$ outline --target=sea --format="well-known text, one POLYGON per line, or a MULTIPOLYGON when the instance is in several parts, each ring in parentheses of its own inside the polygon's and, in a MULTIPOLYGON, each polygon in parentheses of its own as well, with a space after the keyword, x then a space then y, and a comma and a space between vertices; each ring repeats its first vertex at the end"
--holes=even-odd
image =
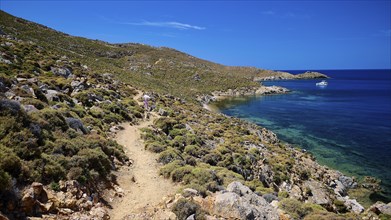
MULTIPOLYGON (((326 74, 331 78, 326 80, 329 85, 321 87, 315 85, 322 80, 288 80, 266 81, 260 83, 268 86, 273 85, 285 87, 292 91, 288 94, 242 97, 227 99, 214 104, 222 113, 251 121, 272 131, 282 140, 304 149, 312 153, 320 164, 336 169, 347 175, 355 176, 359 179, 365 176, 372 176, 380 179, 383 192, 377 194, 376 199, 387 202, 391 201, 391 70, 311 70, 326 74)), ((298 70, 288 72, 295 74, 306 72, 298 70)))

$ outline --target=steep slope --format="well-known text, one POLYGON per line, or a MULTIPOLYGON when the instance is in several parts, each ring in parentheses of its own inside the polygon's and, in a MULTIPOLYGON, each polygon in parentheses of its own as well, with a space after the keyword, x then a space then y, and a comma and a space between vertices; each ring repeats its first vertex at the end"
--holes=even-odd
POLYGON ((223 90, 246 86, 255 86, 258 84, 253 82, 250 75, 262 71, 254 68, 241 68, 247 71, 238 72, 237 69, 228 67, 202 60, 169 48, 157 48, 139 44, 110 44, 105 42, 89 40, 84 38, 70 36, 40 25, 27 21, 23 19, 14 17, 4 12, 0 12, 0 28, 5 33, 26 41, 31 41, 47 49, 67 56, 90 67, 94 71, 102 73, 109 72, 119 75, 124 82, 132 82, 134 85, 144 89, 152 89, 156 91, 164 92, 168 91, 174 95, 187 98, 192 97, 196 94, 205 93, 216 90, 223 90))
MULTIPOLYGON (((144 109, 133 99, 138 92, 134 87, 148 91, 152 97, 155 114, 159 113, 162 117, 153 122, 153 126, 142 130, 147 149, 158 154, 158 162, 164 166, 160 170, 161 175, 188 188, 179 196, 166 203, 180 220, 192 216, 197 219, 205 217, 248 218, 267 216, 298 219, 303 218, 358 218, 365 208, 348 196, 351 191, 364 191, 377 190, 378 184, 375 179, 368 178, 366 183, 360 185, 352 178, 317 164, 309 153, 304 153, 281 141, 270 131, 247 122, 206 111, 198 104, 194 104, 196 95, 259 85, 253 81, 256 77, 292 77, 289 73, 266 71, 255 68, 224 66, 199 59, 172 49, 151 47, 139 44, 110 44, 67 35, 37 24, 0 12, 0 212, 17 219, 51 213, 76 219, 107 219, 109 214, 101 207, 108 203, 101 196, 102 190, 113 186, 117 180, 115 171, 130 163, 122 147, 111 138, 122 122, 137 124, 144 113, 144 109)), ((369 216, 386 215, 390 205, 378 204, 367 211, 369 216)), ((311 72, 298 77, 314 77, 311 72)))

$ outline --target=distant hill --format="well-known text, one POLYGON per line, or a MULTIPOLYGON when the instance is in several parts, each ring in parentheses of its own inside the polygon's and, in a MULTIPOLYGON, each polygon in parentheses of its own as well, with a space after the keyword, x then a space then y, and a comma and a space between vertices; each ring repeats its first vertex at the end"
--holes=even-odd
POLYGON ((0 10, 0 28, 3 33, 12 35, 22 40, 31 41, 47 50, 55 52, 87 65, 93 71, 99 73, 113 73, 125 82, 129 83, 141 89, 152 90, 158 92, 169 93, 176 96, 188 99, 194 98, 196 95, 207 94, 216 90, 226 90, 241 87, 250 87, 260 85, 253 79, 275 76, 280 76, 282 72, 277 72, 250 67, 240 67, 226 66, 200 59, 176 50, 164 47, 154 47, 138 43, 112 44, 97 40, 92 40, 80 37, 75 37, 23 19, 15 17, 0 10))

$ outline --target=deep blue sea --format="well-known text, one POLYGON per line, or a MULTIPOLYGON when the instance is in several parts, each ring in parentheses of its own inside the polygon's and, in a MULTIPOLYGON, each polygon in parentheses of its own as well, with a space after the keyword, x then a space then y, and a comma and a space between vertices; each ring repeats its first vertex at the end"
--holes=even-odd
MULTIPOLYGON (((323 87, 315 86, 321 80, 299 80, 267 81, 262 83, 266 85, 275 85, 285 87, 291 90, 290 94, 239 98, 225 100, 216 104, 220 111, 227 115, 234 116, 254 122, 273 131, 283 140, 308 150, 316 156, 317 161, 332 168, 337 169, 348 175, 353 175, 360 178, 367 175, 374 176, 381 179, 384 190, 385 201, 390 201, 391 197, 391 70, 314 70, 332 77, 327 80, 329 86, 323 87)), ((287 71, 295 74, 305 71, 287 71)))

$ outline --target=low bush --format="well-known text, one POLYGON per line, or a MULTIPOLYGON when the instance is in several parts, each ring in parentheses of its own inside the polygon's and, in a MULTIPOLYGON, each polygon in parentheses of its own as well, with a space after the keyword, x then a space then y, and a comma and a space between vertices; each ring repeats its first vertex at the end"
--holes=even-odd
POLYGON ((202 211, 200 206, 194 202, 193 201, 182 198, 183 199, 180 199, 174 204, 172 208, 172 212, 174 212, 178 219, 179 220, 186 220, 189 216, 194 214, 196 216, 194 216, 196 220, 200 219, 204 219, 204 217, 205 213, 202 211))

